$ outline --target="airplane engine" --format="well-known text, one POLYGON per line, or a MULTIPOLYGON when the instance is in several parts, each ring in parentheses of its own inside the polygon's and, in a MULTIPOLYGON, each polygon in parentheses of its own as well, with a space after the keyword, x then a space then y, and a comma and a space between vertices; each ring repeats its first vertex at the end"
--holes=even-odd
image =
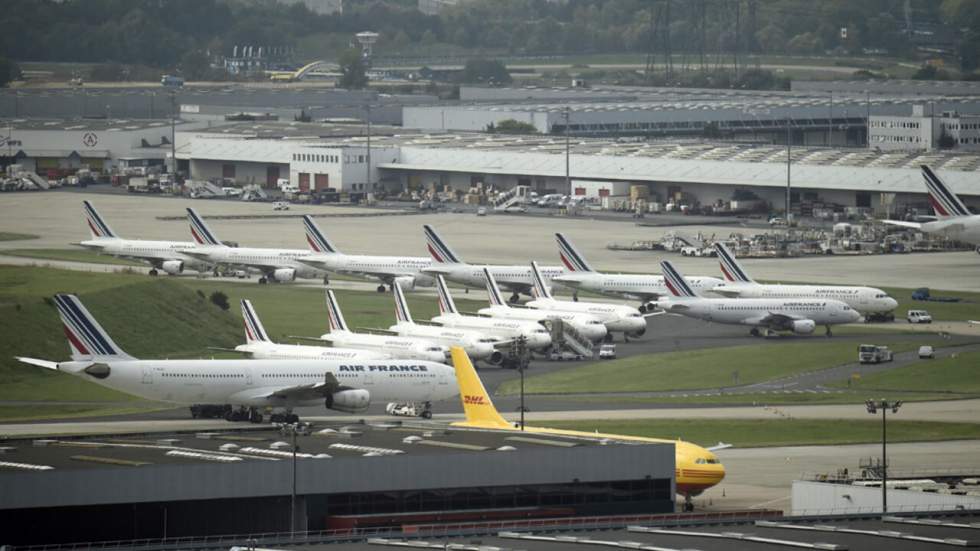
POLYGON ((347 413, 359 413, 367 410, 370 404, 370 394, 368 390, 360 389, 352 389, 339 391, 327 396, 325 400, 325 408, 331 409, 347 413))
POLYGON ((646 333, 647 329, 645 326, 644 328, 640 329, 640 330, 629 333, 629 337, 637 338, 641 337, 646 333))
POLYGON ((499 351, 495 350, 490 356, 487 360, 488 363, 492 365, 500 365, 504 359, 504 355, 499 351))
POLYGON ((420 273, 414 276, 415 286, 420 287, 435 287, 435 278, 426 274, 420 273))
POLYGON ((184 265, 183 261, 177 260, 169 260, 163 262, 161 266, 162 270, 167 273, 171 275, 176 275, 182 273, 184 269, 184 265))
POLYGON ((295 280, 296 276, 296 270, 292 268, 280 268, 275 270, 272 274, 272 279, 279 282, 290 282, 295 280))
POLYGON ((415 288, 415 278, 412 276, 400 276, 393 279, 398 283, 403 291, 413 291, 415 288))
POLYGON ((799 334, 809 334, 814 332, 816 325, 814 321, 810 320, 797 320, 793 321, 791 327, 793 332, 799 334))
POLYGON ((655 311, 658 307, 658 303, 654 301, 644 302, 641 306, 637 307, 641 313, 651 312, 655 311))

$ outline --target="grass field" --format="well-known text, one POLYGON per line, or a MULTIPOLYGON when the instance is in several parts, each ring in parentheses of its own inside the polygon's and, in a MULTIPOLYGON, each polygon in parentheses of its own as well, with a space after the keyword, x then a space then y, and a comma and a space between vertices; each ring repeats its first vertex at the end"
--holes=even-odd
POLYGON ((146 265, 141 262, 118 258, 108 255, 101 255, 93 251, 85 249, 13 249, 15 250, 3 251, 3 254, 29 258, 57 260, 116 265, 139 266, 146 265))
MULTIPOLYGON (((596 363, 531 377, 525 378, 525 392, 532 394, 557 394, 603 392, 642 392, 713 388, 733 385, 737 371, 739 385, 750 384, 803 372, 837 366, 856 361, 856 345, 854 341, 809 339, 804 342, 759 341, 758 344, 640 355, 622 359, 596 363)), ((942 342, 937 336, 918 338, 913 342, 904 337, 877 340, 898 352, 910 350, 922 344, 938 344, 942 342)), ((519 381, 506 381, 495 390, 499 394, 516 394, 519 390, 519 381)))
MULTIPOLYGON (((980 352, 967 352, 938 360, 922 360, 907 366, 871 375, 853 378, 851 382, 851 388, 857 390, 889 390, 909 392, 951 393, 952 395, 973 394, 980 394, 980 352)), ((840 387, 847 386, 846 381, 833 385, 840 387)))
POLYGON ((25 240, 36 239, 39 237, 38 235, 30 234, 7 232, 0 232, 0 241, 8 241, 25 240))
MULTIPOLYGON (((818 392, 795 392, 747 393, 724 393, 695 396, 683 396, 681 391, 677 396, 642 396, 620 395, 615 398, 618 403, 634 405, 638 407, 657 405, 687 405, 728 406, 751 405, 755 406, 849 404, 863 404, 874 389, 858 386, 852 389, 843 388, 837 392, 822 393, 818 392)), ((980 398, 980 392, 949 392, 939 391, 935 392, 912 390, 898 390, 890 389, 888 396, 906 401, 929 401, 980 398)), ((608 403, 609 396, 585 396, 578 395, 561 398, 565 400, 587 403, 608 403)), ((533 401, 529 407, 534 407, 533 401)), ((846 387, 846 383, 840 385, 846 387)))
POLYGON ((89 405, 80 403, 24 406, 0 406, 0 422, 10 423, 14 422, 53 419, 69 419, 85 417, 97 417, 143 413, 157 409, 164 409, 171 406, 147 402, 133 402, 132 404, 122 405, 89 405))
MULTIPOLYGON (((586 420, 570 422, 550 422, 546 424, 549 428, 555 428, 662 438, 680 438, 704 446, 715 445, 719 442, 730 443, 737 447, 761 447, 803 445, 833 445, 881 442, 881 426, 878 420, 856 421, 776 419, 772 420, 739 420, 717 421, 695 420, 638 420, 632 421, 586 420)), ((938 441, 980 438, 980 424, 905 421, 893 420, 888 423, 888 442, 938 441)))

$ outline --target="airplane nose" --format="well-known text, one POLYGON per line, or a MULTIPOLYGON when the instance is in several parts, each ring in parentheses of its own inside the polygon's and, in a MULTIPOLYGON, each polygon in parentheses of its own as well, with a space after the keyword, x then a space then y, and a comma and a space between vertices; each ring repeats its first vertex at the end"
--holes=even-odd
POLYGON ((889 310, 893 310, 897 308, 898 304, 897 300, 893 298, 889 297, 886 301, 887 309, 889 310))

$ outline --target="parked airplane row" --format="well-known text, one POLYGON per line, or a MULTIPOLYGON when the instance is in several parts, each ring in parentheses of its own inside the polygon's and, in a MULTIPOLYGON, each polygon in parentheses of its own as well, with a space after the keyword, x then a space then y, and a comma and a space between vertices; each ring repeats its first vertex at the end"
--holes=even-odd
POLYGON ((249 302, 242 301, 243 315, 250 355, 275 359, 140 360, 129 355, 117 345, 75 295, 57 294, 54 298, 69 344, 72 360, 60 362, 19 356, 17 360, 30 365, 68 373, 103 386, 152 400, 193 406, 200 403, 235 404, 239 409, 229 408, 229 420, 263 421, 262 409, 273 409, 272 422, 297 422, 296 407, 323 403, 326 408, 349 413, 365 412, 372 401, 435 401, 460 396, 466 419, 453 425, 465 428, 526 432, 628 443, 673 443, 677 470, 676 491, 685 498, 685 509, 692 509, 691 498, 722 481, 726 471, 713 451, 726 445, 708 449, 685 441, 590 433, 533 427, 514 427, 499 415, 465 351, 456 345, 450 349, 453 366, 422 360, 402 360, 383 357, 353 356, 332 359, 310 354, 309 347, 290 347, 272 344, 249 302))

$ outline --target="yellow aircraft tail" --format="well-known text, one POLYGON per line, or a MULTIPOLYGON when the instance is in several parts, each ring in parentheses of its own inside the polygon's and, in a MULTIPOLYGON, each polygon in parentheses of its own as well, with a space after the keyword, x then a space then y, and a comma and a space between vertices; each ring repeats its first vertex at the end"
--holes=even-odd
POLYGON ((513 429, 512 425, 501 416, 493 404, 488 394, 465 351, 460 347, 454 345, 451 349, 451 354, 460 390, 460 395, 466 418, 466 422, 453 423, 454 425, 478 428, 501 429, 513 429))

